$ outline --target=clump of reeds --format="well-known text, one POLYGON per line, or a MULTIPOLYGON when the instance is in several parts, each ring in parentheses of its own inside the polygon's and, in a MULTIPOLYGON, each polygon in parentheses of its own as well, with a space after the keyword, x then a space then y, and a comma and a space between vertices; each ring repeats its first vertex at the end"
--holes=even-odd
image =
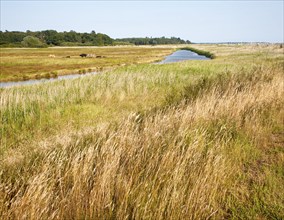
POLYGON ((198 54, 199 55, 201 55, 211 59, 214 59, 215 57, 216 56, 212 53, 211 52, 198 49, 191 47, 184 47, 186 48, 182 48, 182 50, 189 50, 198 54))

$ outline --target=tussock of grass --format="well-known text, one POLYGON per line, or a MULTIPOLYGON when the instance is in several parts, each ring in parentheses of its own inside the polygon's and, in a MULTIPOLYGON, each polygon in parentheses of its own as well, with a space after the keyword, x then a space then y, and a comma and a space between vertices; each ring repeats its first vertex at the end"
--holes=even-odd
POLYGON ((215 58, 215 55, 212 53, 211 52, 198 49, 191 47, 185 47, 181 49, 185 50, 189 50, 198 54, 199 55, 205 56, 205 57, 213 59, 215 58))
MULTIPOLYGON (((21 218, 34 219, 125 219, 204 219, 209 218, 224 219, 281 219, 284 214, 284 188, 283 125, 284 113, 283 109, 284 79, 282 68, 283 61, 272 62, 260 56, 253 66, 240 55, 239 60, 225 64, 225 47, 214 48, 219 56, 211 62, 193 61, 168 65, 141 65, 134 67, 125 67, 97 76, 69 81, 0 90, 1 104, 1 126, 0 203, 0 214, 3 219, 17 219, 21 218)), ((274 52, 270 52, 274 56, 279 56, 274 52)))

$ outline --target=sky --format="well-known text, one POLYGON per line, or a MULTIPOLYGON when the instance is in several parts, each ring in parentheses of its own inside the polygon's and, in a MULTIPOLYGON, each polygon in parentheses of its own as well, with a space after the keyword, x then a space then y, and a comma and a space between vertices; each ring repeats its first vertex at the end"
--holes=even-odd
POLYGON ((77 32, 89 32, 94 31, 106 34, 113 38, 138 37, 171 37, 173 36, 194 42, 284 42, 284 0, 254 1, 177 1, 96 1, 66 1, 42 0, 38 1, 12 0, 1 0, 1 31, 24 31, 29 30, 33 31, 46 30, 68 31, 73 30, 77 32))

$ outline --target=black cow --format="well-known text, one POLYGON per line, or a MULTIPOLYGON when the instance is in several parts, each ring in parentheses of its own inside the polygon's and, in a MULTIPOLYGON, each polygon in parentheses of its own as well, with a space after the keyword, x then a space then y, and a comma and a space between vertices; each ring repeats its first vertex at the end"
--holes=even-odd
POLYGON ((87 54, 80 54, 81 57, 87 57, 87 54))

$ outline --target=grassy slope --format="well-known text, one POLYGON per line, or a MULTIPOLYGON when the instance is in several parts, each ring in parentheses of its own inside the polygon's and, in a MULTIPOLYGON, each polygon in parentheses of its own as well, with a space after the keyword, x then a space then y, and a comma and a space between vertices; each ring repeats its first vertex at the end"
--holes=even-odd
POLYGON ((147 64, 120 68, 105 74, 69 81, 0 90, 1 113, 0 214, 5 218, 17 219, 25 216, 30 219, 45 218, 69 219, 88 218, 93 219, 100 218, 203 219, 207 218, 266 219, 281 219, 284 215, 284 177, 283 122, 284 118, 283 103, 284 88, 283 65, 283 50, 273 47, 195 45, 196 48, 210 51, 217 55, 216 59, 209 61, 193 61, 164 65, 153 65, 147 64))

